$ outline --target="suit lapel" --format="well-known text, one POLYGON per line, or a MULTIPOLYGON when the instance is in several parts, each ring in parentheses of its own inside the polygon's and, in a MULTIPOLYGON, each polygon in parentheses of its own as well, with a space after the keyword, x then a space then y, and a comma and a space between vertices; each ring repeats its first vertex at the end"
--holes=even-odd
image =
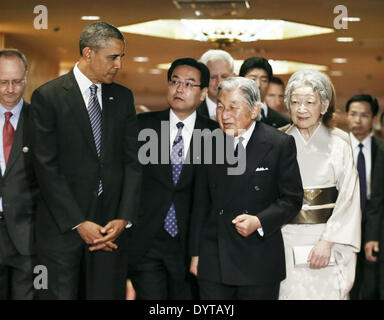
POLYGON ((24 101, 23 106, 23 107, 21 111, 14 138, 11 150, 7 164, 4 174, 4 178, 8 173, 12 167, 15 163, 18 157, 21 155, 23 146, 23 140, 24 124, 25 110, 26 106, 24 101))
POLYGON ((71 115, 75 120, 78 124, 78 126, 82 132, 84 137, 88 145, 93 151, 96 157, 97 153, 90 122, 87 109, 82 94, 72 71, 68 73, 63 86, 66 92, 64 98, 71 110, 71 115))
POLYGON ((110 139, 113 139, 113 126, 115 115, 117 111, 116 108, 116 104, 118 103, 117 98, 113 95, 113 91, 109 85, 102 84, 102 124, 103 122, 102 129, 102 139, 101 158, 105 154, 107 149, 109 145, 113 144, 113 141, 110 139))
POLYGON ((246 149, 246 169, 244 173, 240 176, 229 176, 225 171, 225 182, 218 185, 224 188, 223 192, 226 196, 224 197, 225 201, 225 204, 231 201, 234 196, 239 194, 239 190, 248 185, 248 180, 255 176, 256 172, 256 168, 258 168, 265 157, 272 148, 272 144, 268 141, 262 123, 256 121, 256 125, 252 134, 247 144, 246 149))

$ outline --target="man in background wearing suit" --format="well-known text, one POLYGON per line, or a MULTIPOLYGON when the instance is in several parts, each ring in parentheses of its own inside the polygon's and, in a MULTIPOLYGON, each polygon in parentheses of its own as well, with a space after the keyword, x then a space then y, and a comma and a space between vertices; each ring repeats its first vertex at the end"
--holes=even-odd
POLYGON ((0 299, 18 299, 27 300, 35 298, 36 292, 33 287, 33 269, 36 263, 34 236, 35 212, 38 193, 37 183, 32 164, 30 138, 30 106, 22 98, 26 86, 27 70, 27 62, 25 56, 16 49, 5 49, 0 51, 0 163, 1 167, 0 184, 0 299))
POLYGON ((35 127, 34 134, 34 153, 36 172, 43 198, 38 207, 36 223, 37 251, 40 262, 48 268, 48 290, 40 290, 42 299, 75 299, 84 297, 88 299, 125 299, 126 265, 124 250, 127 245, 126 227, 136 222, 137 207, 141 180, 141 171, 137 157, 137 123, 132 92, 127 88, 112 81, 121 67, 125 45, 123 36, 117 28, 105 22, 96 22, 86 27, 82 32, 80 38, 80 59, 72 71, 43 85, 34 92, 32 98, 32 113, 35 127), (85 293, 79 292, 80 283, 85 280, 85 293))
MULTIPOLYGON (((358 94, 349 99, 346 105, 347 119, 350 132, 350 138, 355 164, 358 170, 360 185, 360 195, 362 215, 362 249, 367 240, 365 231, 367 220, 366 210, 370 201, 371 194, 378 191, 377 187, 382 193, 384 181, 375 182, 379 177, 375 171, 375 164, 378 160, 378 155, 384 148, 384 141, 373 136, 372 130, 374 119, 378 112, 379 107, 376 99, 369 95, 365 94, 358 94)), ((350 295, 353 300, 361 299, 366 300, 373 299, 377 299, 379 295, 378 279, 379 273, 378 263, 365 259, 364 250, 361 250, 358 256, 357 267, 354 286, 350 295)), ((379 211, 383 210, 383 204, 371 209, 379 211)))
MULTIPOLYGON (((245 60, 242 65, 239 72, 239 76, 248 78, 255 81, 260 91, 261 101, 264 102, 269 84, 273 75, 272 68, 268 61, 264 58, 260 57, 252 57, 245 60)), ((282 127, 288 124, 289 120, 284 116, 278 112, 272 109, 266 104, 262 104, 260 113, 261 115, 261 122, 265 123, 276 128, 282 127)))
POLYGON ((216 120, 217 92, 217 88, 220 82, 234 75, 234 61, 231 55, 227 52, 223 50, 215 50, 211 49, 213 50, 209 50, 202 55, 199 61, 206 65, 210 72, 210 77, 208 91, 206 98, 202 103, 198 106, 197 111, 200 115, 216 120))
MULTIPOLYGON (((170 108, 160 111, 139 114, 138 119, 140 132, 151 129, 156 135, 157 139, 155 143, 158 151, 155 156, 155 160, 143 166, 143 181, 139 213, 139 223, 133 226, 129 249, 130 275, 139 300, 189 299, 193 297, 193 278, 188 272, 189 260, 187 252, 190 218, 195 178, 196 161, 201 156, 199 150, 196 150, 196 130, 211 129, 218 128, 217 123, 196 113, 197 106, 205 99, 209 81, 209 70, 205 65, 191 58, 181 58, 173 62, 168 72, 168 101, 170 108), (170 161, 161 161, 161 153, 167 154, 170 161)), ((150 139, 144 143, 151 143, 150 139)))
POLYGON ((300 173, 296 157, 296 147, 293 138, 258 121, 261 104, 259 91, 254 81, 240 77, 226 79, 218 86, 218 101, 217 112, 219 125, 226 135, 226 139, 232 140, 235 154, 239 161, 242 157, 246 164, 244 174, 229 175, 230 164, 227 157, 225 164, 201 165, 197 171, 194 205, 191 223, 190 252, 192 256, 190 271, 198 278, 201 298, 225 300, 238 299, 277 299, 281 280, 285 279, 285 257, 281 226, 289 222, 301 209, 303 193, 300 173))

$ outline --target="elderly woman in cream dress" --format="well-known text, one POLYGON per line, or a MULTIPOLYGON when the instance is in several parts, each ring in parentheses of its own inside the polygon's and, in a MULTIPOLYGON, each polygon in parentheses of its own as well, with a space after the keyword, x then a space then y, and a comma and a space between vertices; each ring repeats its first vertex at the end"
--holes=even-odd
POLYGON ((288 224, 283 226, 282 230, 285 246, 287 278, 281 283, 279 299, 346 299, 355 279, 356 253, 360 250, 361 222, 358 175, 355 168, 347 134, 342 130, 332 127, 330 123, 334 109, 335 99, 333 87, 328 77, 321 72, 310 70, 301 70, 292 75, 286 87, 286 102, 293 124, 284 130, 295 138, 297 149, 297 156, 304 189, 304 197, 302 211, 288 224))

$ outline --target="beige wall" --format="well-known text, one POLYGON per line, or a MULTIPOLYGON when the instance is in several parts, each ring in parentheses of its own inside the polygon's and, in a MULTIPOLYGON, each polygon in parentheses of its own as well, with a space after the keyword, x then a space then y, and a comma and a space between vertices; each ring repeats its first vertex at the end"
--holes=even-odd
MULTIPOLYGON (((28 61, 28 80, 26 89, 24 94, 24 98, 29 102, 32 94, 35 89, 46 82, 57 77, 59 73, 59 61, 45 54, 46 50, 38 50, 27 45, 21 42, 10 35, 6 34, 3 38, 3 48, 15 48, 21 51, 26 57, 28 61)), ((0 33, 0 47, 1 49, 2 38, 0 33)))

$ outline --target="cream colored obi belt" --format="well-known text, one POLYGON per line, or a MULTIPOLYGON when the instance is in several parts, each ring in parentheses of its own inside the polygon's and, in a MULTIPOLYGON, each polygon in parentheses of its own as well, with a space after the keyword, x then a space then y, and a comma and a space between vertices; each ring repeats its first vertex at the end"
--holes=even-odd
POLYGON ((297 216, 292 219, 289 223, 292 224, 315 224, 326 223, 332 214, 338 194, 336 187, 327 187, 329 188, 308 189, 304 189, 304 195, 303 204, 302 208, 297 216))

